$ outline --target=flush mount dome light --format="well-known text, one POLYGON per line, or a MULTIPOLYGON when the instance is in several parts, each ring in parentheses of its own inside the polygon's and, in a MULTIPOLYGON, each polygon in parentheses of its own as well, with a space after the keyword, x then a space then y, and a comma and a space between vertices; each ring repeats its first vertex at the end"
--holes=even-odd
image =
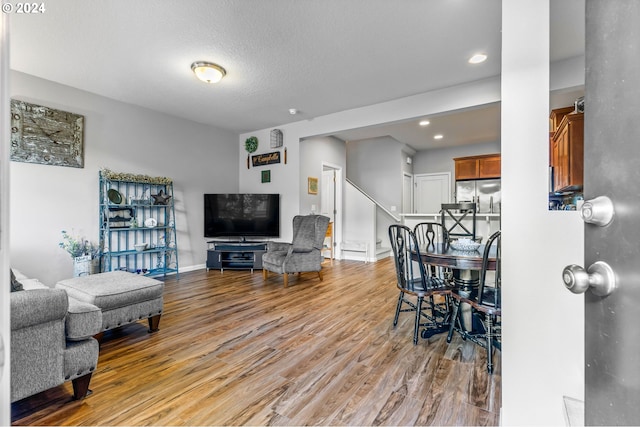
POLYGON ((195 75, 201 80, 208 83, 217 83, 227 74, 224 68, 216 64, 207 62, 195 62, 190 66, 195 75))

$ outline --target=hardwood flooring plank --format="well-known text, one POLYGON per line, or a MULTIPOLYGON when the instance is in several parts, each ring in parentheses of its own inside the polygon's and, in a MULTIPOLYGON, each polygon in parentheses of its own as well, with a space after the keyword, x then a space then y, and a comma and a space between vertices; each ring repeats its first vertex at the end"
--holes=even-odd
POLYGON ((457 337, 447 346, 445 333, 412 345, 413 314, 403 312, 395 329, 392 324, 398 294, 392 258, 370 264, 338 260, 323 269, 324 279, 321 283, 314 275, 293 276, 285 290, 280 276, 272 275, 264 282, 261 272, 200 270, 181 274, 179 280, 169 276, 165 282, 164 308, 159 331, 149 334, 144 320, 107 332, 101 345, 98 365, 90 386, 94 393, 81 401, 72 401, 69 383, 12 404, 12 425, 175 425, 497 425, 499 418, 501 395, 500 351, 495 351, 495 373, 490 377, 486 371, 486 351, 457 337))

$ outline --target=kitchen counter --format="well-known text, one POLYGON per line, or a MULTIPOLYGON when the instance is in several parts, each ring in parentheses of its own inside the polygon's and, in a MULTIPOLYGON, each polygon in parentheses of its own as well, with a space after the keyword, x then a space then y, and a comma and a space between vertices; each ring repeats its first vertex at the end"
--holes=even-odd
MULTIPOLYGON (((496 231, 501 230, 501 217, 500 213, 476 213, 476 234, 479 238, 481 235, 484 241, 496 231)), ((441 217, 440 213, 419 213, 417 214, 399 214, 403 221, 403 224, 412 229, 420 222, 441 222, 441 217)), ((471 222, 470 218, 465 218, 462 223, 466 225, 466 224, 471 222)))

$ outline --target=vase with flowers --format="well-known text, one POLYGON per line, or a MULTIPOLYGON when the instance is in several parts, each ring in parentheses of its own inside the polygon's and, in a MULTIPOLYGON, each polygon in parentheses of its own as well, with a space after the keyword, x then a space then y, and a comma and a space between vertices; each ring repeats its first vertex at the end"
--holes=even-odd
POLYGON ((99 260, 98 256, 100 251, 98 245, 88 240, 84 236, 80 237, 69 234, 66 230, 62 230, 62 240, 59 244, 60 247, 69 253, 74 261, 74 277, 77 277, 92 274, 98 272, 99 268, 99 260))

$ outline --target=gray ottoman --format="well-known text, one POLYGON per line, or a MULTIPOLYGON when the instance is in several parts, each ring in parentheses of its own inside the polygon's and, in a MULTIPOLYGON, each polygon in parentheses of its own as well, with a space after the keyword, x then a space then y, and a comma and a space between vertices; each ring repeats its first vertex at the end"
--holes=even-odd
POLYGON ((102 332, 130 323, 147 318, 149 325, 149 332, 157 332, 163 308, 163 297, 164 283, 148 277, 122 271, 113 271, 63 280, 57 283, 55 287, 66 291, 68 295, 76 300, 92 304, 100 308, 102 312, 102 328, 98 338, 101 338, 102 332))

